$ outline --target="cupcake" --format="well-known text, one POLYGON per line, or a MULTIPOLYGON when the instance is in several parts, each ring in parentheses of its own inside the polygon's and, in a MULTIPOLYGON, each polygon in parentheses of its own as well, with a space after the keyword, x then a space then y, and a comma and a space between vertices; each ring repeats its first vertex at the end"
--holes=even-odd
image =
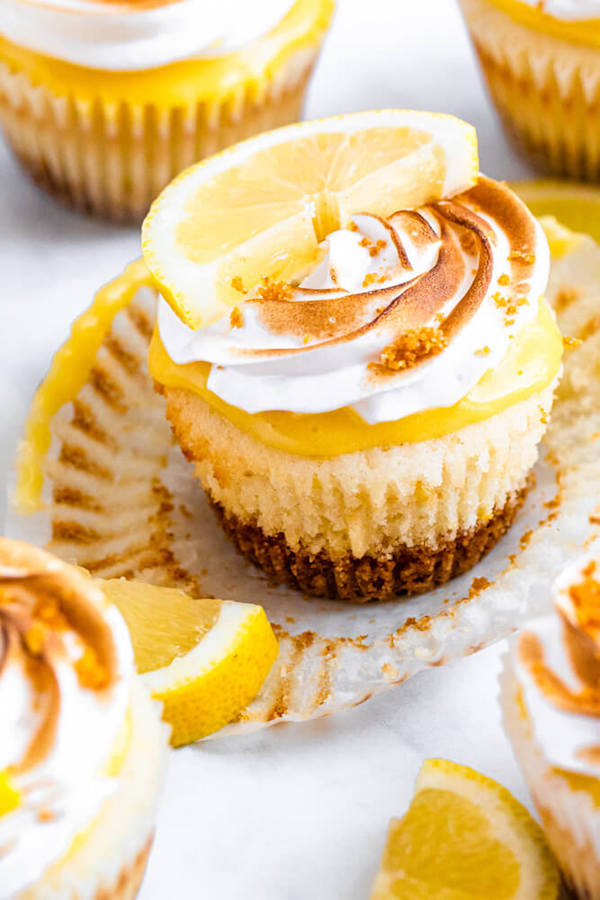
POLYGON ((551 845, 570 886, 578 898, 600 897, 600 557, 589 557, 565 571, 555 584, 553 612, 530 622, 514 642, 506 659, 501 684, 505 726, 551 845))
POLYGON ((38 183, 80 209, 118 219, 141 219, 154 197, 181 169, 245 136, 299 119, 307 84, 332 13, 334 0, 268 0, 254 4, 228 0, 213 5, 202 0, 19 0, 5 0, 0 6, 0 121, 13 152, 38 183))
POLYGON ((592 0, 460 0, 467 24, 493 99, 509 135, 520 149, 542 170, 562 176, 591 180, 600 180, 600 1, 592 0))
MULTIPOLYGON (((309 594, 360 602, 426 591, 473 567, 507 531, 524 499, 552 403, 562 352, 562 340, 544 296, 549 267, 549 247, 538 223, 507 186, 474 173, 475 185, 461 192, 461 178, 446 188, 436 179, 426 187, 429 170, 422 157, 410 182, 413 202, 397 207, 406 190, 392 197, 388 171, 395 166, 400 184, 406 130, 385 136, 385 153, 400 159, 385 166, 380 188, 369 174, 369 199, 362 188, 353 213, 339 213, 340 198, 325 192, 324 211, 339 210, 336 228, 327 219, 318 231, 316 255, 301 278, 284 281, 267 277, 251 290, 240 276, 231 278, 240 304, 211 324, 193 329, 161 298, 149 358, 150 373, 166 396, 168 417, 176 437, 195 470, 224 529, 240 551, 276 582, 288 584, 309 594), (436 202, 416 201, 437 194, 436 202)), ((386 111, 349 117, 348 128, 363 127, 362 139, 355 133, 335 155, 334 173, 363 171, 379 154, 362 147, 359 160, 344 159, 364 142, 381 140, 381 127, 365 135, 378 116, 420 127, 466 129, 465 123, 421 113, 386 111)), ((184 177, 156 203, 144 229, 147 263, 157 272, 157 249, 184 177)), ((182 260, 182 284, 190 287, 187 293, 162 292, 191 319, 189 302, 197 270, 182 260)), ((302 129, 340 127, 338 119, 305 124, 302 129)), ((173 260, 173 243, 164 238, 166 264, 173 260)), ((442 159, 442 147, 431 143, 431 159, 442 159)), ((452 153, 461 142, 456 134, 448 142, 452 153)), ((272 137, 279 142, 293 130, 283 129, 272 137)), ((237 172, 233 183, 247 185, 248 178, 237 172)), ((190 227, 189 215, 177 232, 190 227)))
POLYGON ((3 722, 0 734, 0 887, 3 897, 19 900, 63 900, 67 897, 113 900, 133 899, 141 883, 153 835, 155 802, 162 779, 168 728, 160 720, 160 705, 148 699, 134 675, 133 657, 127 629, 115 607, 110 606, 97 586, 78 570, 27 544, 0 539, 0 693, 3 722))

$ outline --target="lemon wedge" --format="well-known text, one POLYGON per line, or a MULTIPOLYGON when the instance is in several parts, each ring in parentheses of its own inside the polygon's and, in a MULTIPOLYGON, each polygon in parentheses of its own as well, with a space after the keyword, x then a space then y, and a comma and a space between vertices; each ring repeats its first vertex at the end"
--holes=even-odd
POLYGON ((121 579, 111 579, 101 583, 107 598, 117 606, 126 621, 131 635, 136 667, 153 696, 163 703, 163 718, 172 725, 171 742, 174 747, 196 741, 218 730, 233 720, 258 694, 278 654, 277 642, 263 609, 255 605, 211 599, 194 599, 182 591, 121 579))
POLYGON ((415 794, 405 817, 391 822, 380 870, 370 900, 495 900, 558 900, 560 893, 560 874, 542 831, 523 806, 503 787, 472 769, 439 759, 425 760, 417 780, 415 794))
POLYGON ((562 226, 566 226, 570 231, 588 234, 600 243, 600 189, 589 185, 545 179, 535 179, 517 182, 510 185, 528 206, 534 215, 540 218, 550 216, 555 217, 562 226))
POLYGON ((301 278, 319 259, 319 244, 330 231, 348 225, 353 214, 364 211, 385 216, 400 208, 417 206, 455 194, 475 184, 478 172, 477 140, 474 128, 453 116, 402 110, 380 110, 300 123, 256 136, 184 171, 156 199, 144 223, 142 237, 144 259, 162 293, 185 323, 194 328, 204 327, 228 313, 263 278, 291 281, 301 278))

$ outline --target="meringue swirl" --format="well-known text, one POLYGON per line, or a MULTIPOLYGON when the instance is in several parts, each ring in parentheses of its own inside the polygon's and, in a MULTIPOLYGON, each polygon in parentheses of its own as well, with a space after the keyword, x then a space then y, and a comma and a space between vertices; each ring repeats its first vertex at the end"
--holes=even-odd
POLYGON ((520 634, 516 646, 516 672, 533 730, 546 758, 551 765, 570 772, 598 777, 600 770, 600 559, 587 557, 565 571, 555 584, 554 614, 533 620, 520 634))
POLYGON ((240 308, 205 330, 195 331, 184 324, 163 300, 159 300, 158 329, 164 349, 175 364, 203 361, 211 364, 206 387, 224 401, 251 414, 280 409, 295 413, 321 413, 350 406, 370 424, 402 418, 423 410, 454 405, 473 388, 485 373, 503 360, 515 335, 536 317, 549 274, 549 251, 543 232, 531 214, 507 186, 482 176, 474 188, 456 197, 416 210, 400 210, 385 219, 366 213, 355 215, 349 227, 329 234, 323 245, 321 262, 297 287, 266 282, 240 299, 240 308))
POLYGON ((50 556, 25 545, 0 539, 0 707, 3 716, 0 731, 0 770, 18 799, 14 807, 0 816, 0 887, 3 897, 11 897, 39 879, 45 870, 67 852, 76 836, 92 823, 105 798, 118 787, 109 765, 125 735, 134 663, 126 627, 115 608, 108 608, 101 592, 88 578, 50 556))
POLYGON ((263 0, 255 5, 233 0, 222 0, 217 4, 202 0, 4 0, 0 5, 0 34, 12 42, 36 52, 78 65, 112 71, 124 71, 153 68, 189 58, 221 56, 243 47, 268 32, 280 22, 293 4, 292 0, 263 0))

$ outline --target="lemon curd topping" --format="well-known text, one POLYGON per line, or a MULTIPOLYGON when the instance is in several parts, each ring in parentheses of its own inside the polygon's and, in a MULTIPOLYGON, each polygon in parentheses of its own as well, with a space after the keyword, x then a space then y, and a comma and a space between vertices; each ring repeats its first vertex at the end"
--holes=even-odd
POLYGON ((589 46, 600 47, 600 17, 584 19, 573 19, 559 18, 545 11, 541 5, 531 5, 520 0, 488 0, 491 4, 508 15, 517 23, 546 33, 555 38, 589 46))
POLYGON ((537 318, 525 327, 512 343, 502 365, 488 371, 474 388, 462 400, 450 407, 425 410, 395 421, 367 424, 356 411, 348 407, 319 414, 300 414, 283 411, 272 411, 250 414, 225 402, 205 387, 210 367, 207 363, 174 364, 166 352, 156 329, 151 342, 149 354, 149 371, 155 380, 166 387, 181 388, 199 394, 216 411, 261 442, 286 452, 309 457, 333 456, 379 446, 388 446, 437 438, 494 415, 544 389, 556 376, 560 367, 564 342, 546 300, 541 298, 537 318))
MULTIPOLYGON (((33 84, 41 84, 59 96, 71 96, 76 92, 77 98, 83 102, 99 98, 107 103, 124 101, 145 106, 150 102, 159 107, 184 106, 215 102, 215 113, 224 97, 234 98, 241 90, 259 100, 275 73, 295 53, 311 47, 320 39, 329 22, 333 9, 333 0, 297 0, 281 22, 267 34, 235 52, 213 57, 188 59, 153 68, 131 71, 112 71, 81 66, 35 52, 10 42, 0 34, 0 61, 5 63, 14 71, 26 73, 33 84)), ((115 117, 120 109, 115 108, 115 117)))

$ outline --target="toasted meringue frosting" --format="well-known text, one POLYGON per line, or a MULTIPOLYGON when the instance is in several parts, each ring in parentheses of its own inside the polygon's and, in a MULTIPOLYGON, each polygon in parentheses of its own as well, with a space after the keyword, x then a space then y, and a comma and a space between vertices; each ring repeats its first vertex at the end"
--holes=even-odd
POLYGON ((19 798, 15 808, 0 815, 0 896, 10 898, 38 880, 46 869, 66 853, 76 837, 92 823, 106 797, 119 786, 109 769, 125 737, 133 671, 133 658, 126 626, 115 608, 108 607, 100 590, 76 570, 27 545, 0 539, 0 708, 3 722, 0 731, 0 769, 19 798))
POLYGON ((425 410, 453 406, 476 385, 485 373, 502 362, 515 335, 536 318, 549 273, 549 250, 543 231, 520 200, 504 185, 482 176, 476 187, 456 197, 416 210, 399 210, 385 220, 367 213, 355 215, 349 228, 331 233, 324 242, 322 260, 298 287, 266 283, 246 296, 234 313, 204 330, 194 331, 184 324, 163 300, 158 301, 158 330, 167 356, 178 366, 202 360, 211 364, 206 387, 224 401, 251 414, 274 410, 311 414, 351 407, 369 424, 396 420, 425 410))
POLYGON ((554 594, 555 610, 553 614, 533 620, 520 634, 516 643, 516 673, 523 692, 523 700, 537 740, 549 764, 569 772, 600 777, 600 560, 588 557, 565 571, 556 582, 554 594))
POLYGON ((33 51, 68 62, 88 67, 116 71, 139 70, 162 66, 182 59, 220 56, 242 48, 276 26, 293 4, 293 0, 262 0, 249 4, 241 0, 221 0, 217 4, 206 0, 4 0, 0 5, 0 34, 12 42, 33 51))

